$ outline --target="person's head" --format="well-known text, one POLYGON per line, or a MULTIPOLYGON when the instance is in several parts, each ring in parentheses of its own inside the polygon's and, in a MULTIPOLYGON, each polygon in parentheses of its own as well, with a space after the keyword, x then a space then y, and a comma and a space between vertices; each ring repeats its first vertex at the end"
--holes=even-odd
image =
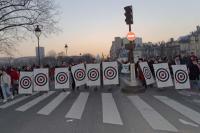
POLYGON ((5 70, 0 70, 0 75, 3 75, 7 74, 5 70))
POLYGON ((191 61, 194 61, 195 60, 195 56, 190 56, 191 61))
POLYGON ((176 55, 175 60, 179 60, 180 58, 180 56, 178 55, 176 55))
POLYGON ((139 62, 143 62, 143 59, 141 58, 138 59, 139 62))
POLYGON ((191 56, 195 56, 194 52, 191 52, 191 56))

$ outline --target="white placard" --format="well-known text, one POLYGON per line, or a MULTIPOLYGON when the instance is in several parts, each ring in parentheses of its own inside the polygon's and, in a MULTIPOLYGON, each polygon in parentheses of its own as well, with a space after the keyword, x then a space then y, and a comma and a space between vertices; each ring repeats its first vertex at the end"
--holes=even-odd
POLYGON ((86 84, 86 75, 85 68, 84 64, 77 64, 79 65, 72 66, 71 70, 72 70, 73 77, 75 81, 76 86, 80 86, 86 84))
POLYGON ((88 86, 100 86, 100 78, 101 80, 100 75, 101 77, 100 70, 100 64, 87 64, 86 67, 86 81, 88 86))
POLYGON ((55 71, 55 76, 54 74, 55 80, 55 89, 60 89, 69 88, 69 72, 68 68, 56 68, 55 71))
POLYGON ((153 77, 152 73, 147 63, 148 62, 140 62, 139 64, 142 71, 147 85, 149 85, 155 83, 155 81, 153 77))
POLYGON ((106 85, 112 85, 119 84, 118 70, 118 66, 117 62, 104 62, 102 63, 103 71, 103 84, 106 85))
POLYGON ((19 94, 32 94, 33 90, 33 81, 32 83, 33 79, 33 72, 20 72, 19 85, 19 91, 18 89, 19 94))
POLYGON ((177 89, 190 89, 190 84, 188 72, 186 65, 172 65, 173 72, 174 78, 174 82, 176 90, 177 89))
POLYGON ((49 89, 49 74, 48 69, 44 68, 40 69, 34 69, 34 91, 48 91, 49 89))
POLYGON ((169 67, 167 63, 162 63, 158 64, 153 64, 155 75, 158 88, 168 87, 173 86, 173 84, 170 72, 169 67))

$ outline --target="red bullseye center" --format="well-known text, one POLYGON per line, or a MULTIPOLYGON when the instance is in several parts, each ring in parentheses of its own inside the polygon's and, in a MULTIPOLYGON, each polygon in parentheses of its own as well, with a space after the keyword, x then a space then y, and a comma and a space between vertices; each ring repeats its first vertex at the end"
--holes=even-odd
POLYGON ((24 80, 23 84, 26 85, 30 84, 28 83, 30 82, 26 79, 27 80, 24 80))
POLYGON ((160 72, 160 77, 164 78, 166 75, 164 72, 160 72))
POLYGON ((93 77, 93 78, 97 76, 95 75, 97 75, 95 71, 94 71, 92 72, 91 73, 91 77, 93 77))
POLYGON ((83 75, 82 71, 81 73, 80 71, 77 75, 79 76, 77 77, 82 77, 83 75))
POLYGON ((111 76, 113 75, 113 71, 112 70, 108 70, 108 75, 111 76))
POLYGON ((60 77, 60 80, 64 80, 65 78, 62 74, 60 77))

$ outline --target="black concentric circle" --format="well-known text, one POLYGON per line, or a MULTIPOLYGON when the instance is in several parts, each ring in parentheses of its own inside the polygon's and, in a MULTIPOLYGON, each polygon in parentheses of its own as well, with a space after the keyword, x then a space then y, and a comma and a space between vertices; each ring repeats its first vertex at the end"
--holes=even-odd
POLYGON ((152 77, 152 75, 150 69, 147 67, 143 67, 143 73, 146 79, 151 79, 152 77))
POLYGON ((86 76, 85 71, 86 70, 81 69, 77 69, 74 73, 74 77, 77 81, 81 81, 85 79, 86 76))
POLYGON ((92 81, 95 81, 99 79, 99 74, 100 76, 98 69, 94 68, 92 68, 88 70, 87 75, 88 79, 92 81))
POLYGON ((36 85, 41 86, 45 86, 46 85, 48 80, 47 76, 43 73, 38 73, 35 77, 35 81, 36 85))
POLYGON ((67 73, 63 72, 59 72, 56 76, 56 80, 59 84, 63 84, 67 83, 68 79, 68 77, 67 73))
POLYGON ((20 83, 21 88, 25 89, 29 89, 31 87, 32 83, 31 78, 27 76, 25 76, 21 78, 20 83))
POLYGON ((159 68, 156 72, 156 76, 159 81, 164 82, 165 82, 169 80, 169 73, 166 69, 162 68, 159 68))
POLYGON ((116 78, 117 74, 117 70, 113 67, 109 66, 110 67, 105 68, 104 73, 105 78, 109 80, 112 80, 116 78))
POLYGON ((188 78, 188 77, 187 73, 183 70, 177 70, 175 73, 175 79, 178 83, 183 84, 187 82, 188 78))

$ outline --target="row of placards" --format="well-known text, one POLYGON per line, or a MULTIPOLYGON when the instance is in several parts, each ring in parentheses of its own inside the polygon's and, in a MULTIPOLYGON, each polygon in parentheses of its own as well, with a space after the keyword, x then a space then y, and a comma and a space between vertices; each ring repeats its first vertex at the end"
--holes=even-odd
MULTIPOLYGON (((169 67, 167 63, 162 63, 158 64, 153 64, 153 65, 157 87, 160 88, 173 86, 173 83, 169 68, 169 67)), ((172 65, 173 74, 174 80, 174 84, 176 89, 188 89, 190 88, 190 84, 188 72, 186 65, 172 65)), ((149 85, 155 83, 155 81, 151 71, 147 63, 148 62, 142 62, 138 64, 140 65, 140 67, 142 70, 144 77, 146 81, 146 84, 149 85)))
MULTIPOLYGON (((102 74, 101 73, 100 64, 86 64, 86 66, 83 64, 76 65, 71 67, 72 76, 75 82, 75 86, 80 86, 86 84, 89 86, 100 86, 101 84, 101 79, 102 79, 104 85, 112 85, 119 84, 118 67, 117 62, 103 62, 102 65, 102 74), (103 77, 101 78, 101 74, 103 77)), ((32 72, 20 72, 19 89, 19 93, 21 94, 28 93, 32 93, 33 89, 35 91, 48 91, 49 89, 49 76, 48 69, 34 69, 34 71, 32 72)), ((142 62, 139 64, 142 70, 147 85, 149 85, 155 83, 156 78, 157 87, 160 88, 173 86, 173 83, 168 64, 167 63, 153 64, 155 75, 155 80, 154 78, 150 69, 147 63, 148 62, 142 62)), ((187 69, 186 65, 172 65, 174 81, 175 88, 178 89, 189 89, 190 87, 190 83, 187 69)), ((71 88, 70 87, 70 81, 71 75, 68 68, 56 68, 55 71, 55 89, 71 88)))
MULTIPOLYGON (((86 64, 86 66, 83 64, 79 64, 71 67, 72 77, 71 76, 71 72, 70 74, 69 68, 56 68, 55 71, 55 89, 71 88, 70 87, 70 79, 73 77, 76 87, 86 84, 89 86, 100 86, 101 84, 101 75, 103 76, 102 78, 104 86, 105 85, 114 85, 119 84, 118 67, 118 66, 117 62, 103 62, 102 65, 102 75, 101 73, 100 64, 86 64)), ((48 91, 49 89, 49 76, 48 69, 34 69, 34 71, 32 72, 20 72, 19 89, 19 93, 22 94, 28 94, 32 93, 33 89, 35 91, 48 91)))

